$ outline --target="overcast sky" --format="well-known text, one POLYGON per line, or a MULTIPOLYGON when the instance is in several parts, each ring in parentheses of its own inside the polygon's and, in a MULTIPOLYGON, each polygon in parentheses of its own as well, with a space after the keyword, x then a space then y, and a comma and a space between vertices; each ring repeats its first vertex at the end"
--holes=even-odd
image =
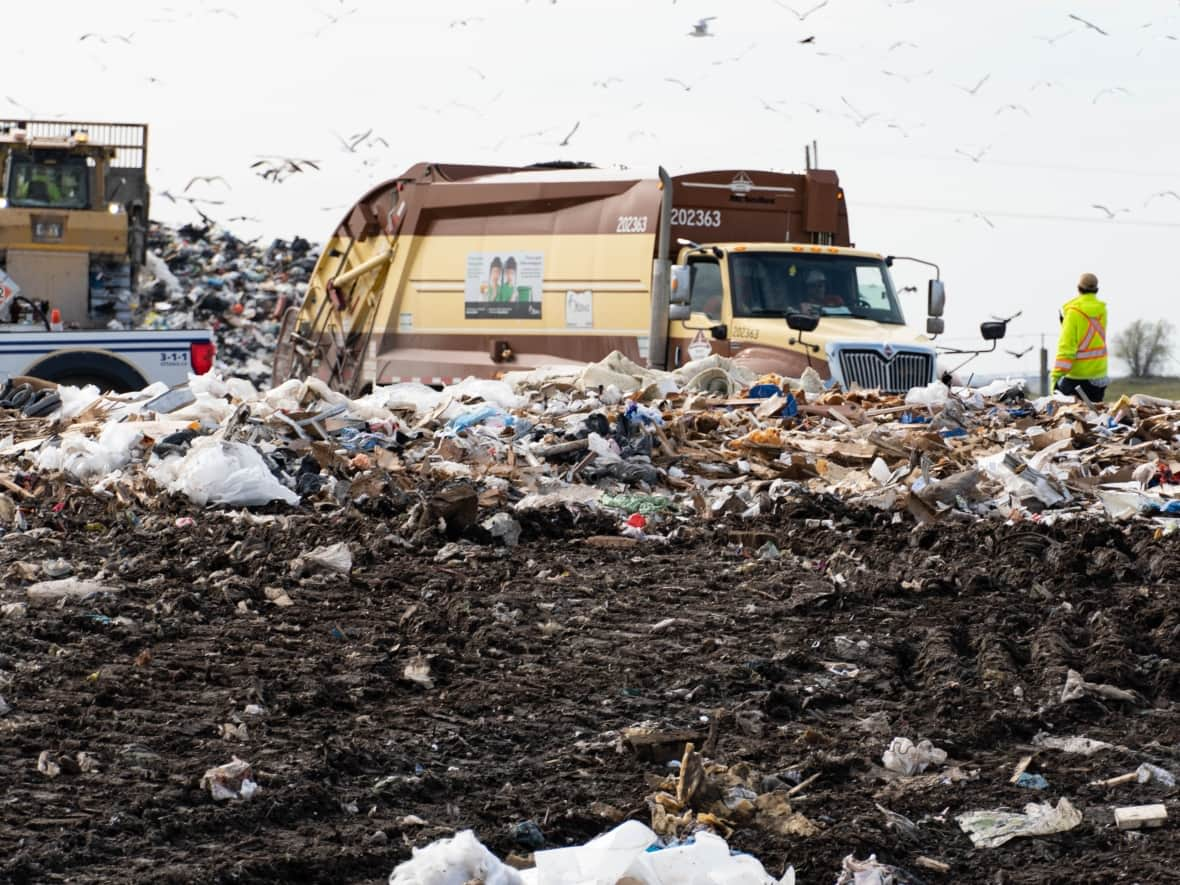
MULTIPOLYGON (((976 341, 979 321, 1022 310, 1000 352, 977 363, 982 371, 1035 371, 1036 349, 1018 360, 1004 352, 1056 339, 1058 304, 1072 295, 1082 270, 1098 274, 1114 333, 1136 317, 1168 316, 1176 303, 1170 261, 1180 237, 1180 3, 1162 0, 1038 0, 828 0, 790 0, 797 13, 772 0, 477 0, 194 3, 175 7, 57 0, 50 20, 42 4, 21 4, 7 10, 2 114, 149 123, 153 217, 174 221, 196 219, 188 203, 171 203, 161 192, 223 202, 200 207, 241 236, 326 238, 344 209, 368 188, 419 161, 519 163, 575 158, 652 176, 660 163, 674 172, 714 168, 801 170, 804 144, 816 139, 821 166, 837 169, 846 192, 856 245, 888 254, 917 255, 940 263, 948 291, 947 340, 976 341), (273 184, 249 165, 268 154, 314 159, 320 167, 273 184), (690 37, 693 22, 711 14, 710 37, 690 37), (222 175, 230 184, 197 182, 183 192, 193 175, 222 175), (341 142, 370 131, 353 153, 341 142), (558 143, 579 122, 567 148, 558 143)), ((925 289, 926 271, 897 266, 895 280, 925 289)), ((910 324, 924 324, 924 296, 904 296, 910 324)))

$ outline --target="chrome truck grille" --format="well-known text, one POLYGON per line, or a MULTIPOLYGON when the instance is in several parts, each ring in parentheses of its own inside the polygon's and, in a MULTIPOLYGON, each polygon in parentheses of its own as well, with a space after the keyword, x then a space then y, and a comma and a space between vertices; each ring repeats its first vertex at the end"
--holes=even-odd
POLYGON ((841 379, 846 389, 855 384, 863 388, 876 389, 892 393, 904 393, 914 387, 920 387, 929 384, 933 378, 934 366, 934 354, 927 352, 898 351, 887 357, 881 351, 866 349, 841 349, 838 355, 841 379))

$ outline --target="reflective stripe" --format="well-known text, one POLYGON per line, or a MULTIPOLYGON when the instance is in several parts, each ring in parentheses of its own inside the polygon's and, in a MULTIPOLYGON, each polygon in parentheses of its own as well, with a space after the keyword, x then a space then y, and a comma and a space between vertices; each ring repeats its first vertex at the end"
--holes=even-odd
POLYGON ((1102 347, 1094 350, 1084 351, 1078 351, 1075 358, 1078 361, 1100 359, 1108 357, 1106 347, 1102 347))
POLYGON ((1097 319, 1086 314, 1078 308, 1074 307, 1070 309, 1082 315, 1087 321, 1087 331, 1083 338, 1079 343, 1078 348, 1079 355, 1084 352, 1096 353, 1097 349, 1091 351, 1090 349, 1094 341, 1095 337, 1101 337, 1103 342, 1102 351, 1102 355, 1105 355, 1105 331, 1101 324, 1097 319))
POLYGON ((1072 368, 1073 362, 1072 360, 1064 360, 1060 358, 1056 360, 1054 368, 1060 370, 1067 371, 1072 368))

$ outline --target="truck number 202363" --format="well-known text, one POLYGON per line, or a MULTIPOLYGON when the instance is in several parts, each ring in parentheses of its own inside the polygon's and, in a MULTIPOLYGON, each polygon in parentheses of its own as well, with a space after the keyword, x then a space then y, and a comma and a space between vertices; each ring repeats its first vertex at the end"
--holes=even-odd
POLYGON ((672 212, 671 223, 677 225, 695 227, 719 227, 721 223, 721 210, 710 210, 674 208, 672 212))
POLYGON ((648 220, 647 216, 619 216, 617 222, 616 233, 646 233, 648 220))

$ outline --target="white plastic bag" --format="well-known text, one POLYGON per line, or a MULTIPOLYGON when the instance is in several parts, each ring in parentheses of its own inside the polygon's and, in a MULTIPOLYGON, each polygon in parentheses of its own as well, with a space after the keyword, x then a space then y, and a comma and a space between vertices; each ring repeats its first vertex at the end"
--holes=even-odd
POLYGON ((223 441, 210 437, 200 437, 194 441, 188 453, 182 457, 174 456, 148 466, 148 474, 171 492, 182 493, 199 506, 212 503, 242 506, 256 506, 278 500, 294 506, 300 498, 275 478, 259 453, 249 446, 241 443, 223 441))
POLYGON ((947 755, 945 751, 933 746, 929 740, 922 740, 915 744, 907 738, 895 736, 883 757, 884 767, 907 776, 922 773, 932 764, 939 765, 946 761, 947 755))
POLYGON ((105 426, 96 440, 77 432, 66 432, 57 447, 43 448, 36 453, 35 460, 38 467, 45 470, 60 469, 85 482, 93 481, 127 464, 130 460, 132 447, 142 438, 142 434, 133 424, 111 423, 105 426))
POLYGON ((396 866, 388 879, 389 885, 462 885, 473 880, 487 885, 521 885, 521 876, 516 870, 503 864, 482 845, 471 830, 462 830, 450 838, 438 840, 423 848, 413 848, 411 859, 396 866))

